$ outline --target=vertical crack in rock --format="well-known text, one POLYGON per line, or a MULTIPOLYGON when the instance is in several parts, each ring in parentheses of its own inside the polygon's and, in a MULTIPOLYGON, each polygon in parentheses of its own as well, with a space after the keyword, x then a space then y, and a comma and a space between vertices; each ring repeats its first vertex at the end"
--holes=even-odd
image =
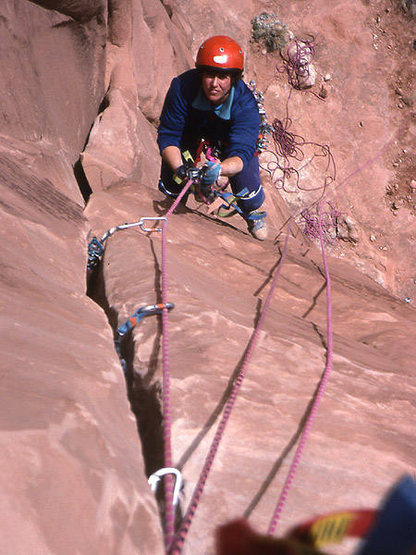
MULTIPOLYGON (((118 324, 118 314, 115 309, 111 307, 107 299, 102 264, 100 264, 93 270, 88 272, 87 281, 87 295, 104 310, 114 335, 115 348, 119 357, 121 365, 120 372, 124 371, 127 395, 131 409, 135 417, 147 477, 165 466, 164 457, 163 419, 160 381, 152 379, 155 374, 160 346, 160 340, 162 332, 161 320, 159 318, 157 331, 148 368, 135 368, 135 342, 133 330, 120 339, 117 334, 118 324)), ((163 483, 161 481, 156 493, 162 525, 164 521, 164 496, 163 483)), ((182 513, 178 503, 176 514, 176 521, 179 526, 182 517, 182 513)))
POLYGON ((92 192, 92 190, 86 177, 80 159, 78 159, 75 163, 73 167, 74 175, 76 180, 78 184, 79 189, 86 205, 92 192))
MULTIPOLYGON (((131 409, 136 418, 139 436, 141 441, 146 474, 148 476, 163 466, 163 432, 159 382, 147 384, 142 376, 143 372, 136 371, 134 367, 134 357, 135 349, 134 334, 130 331, 120 342, 119 356, 121 364, 120 373, 123 366, 126 380, 126 390, 131 409)), ((109 304, 106 294, 104 278, 101 263, 91 274, 88 279, 87 295, 103 309, 106 314, 116 341, 118 322, 118 314, 109 304)), ((157 355, 160 333, 157 334, 155 349, 157 355)))
MULTIPOLYGON (((82 152, 84 152, 89 142, 91 132, 95 123, 95 119, 91 124, 81 153, 74 165, 73 168, 75 178, 78 184, 79 189, 86 205, 92 193, 93 192, 83 168, 81 157, 82 152)), ((106 93, 103 97, 98 109, 97 117, 99 117, 105 110, 109 105, 108 97, 106 93)))

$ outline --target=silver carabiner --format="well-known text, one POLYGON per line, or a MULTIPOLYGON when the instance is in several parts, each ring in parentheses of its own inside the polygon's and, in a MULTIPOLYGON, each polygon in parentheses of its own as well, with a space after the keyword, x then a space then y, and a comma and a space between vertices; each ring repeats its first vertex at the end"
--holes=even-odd
POLYGON ((182 477, 181 472, 177 469, 173 467, 166 467, 159 470, 155 472, 149 477, 148 482, 151 487, 152 491, 155 492, 160 481, 162 476, 169 474, 173 474, 175 477, 175 483, 172 502, 175 507, 178 503, 180 491, 182 486, 182 477))
POLYGON ((161 232, 163 228, 148 228, 144 226, 144 222, 147 220, 151 220, 155 221, 158 220, 162 220, 167 221, 167 217, 142 217, 138 223, 143 232, 161 232))

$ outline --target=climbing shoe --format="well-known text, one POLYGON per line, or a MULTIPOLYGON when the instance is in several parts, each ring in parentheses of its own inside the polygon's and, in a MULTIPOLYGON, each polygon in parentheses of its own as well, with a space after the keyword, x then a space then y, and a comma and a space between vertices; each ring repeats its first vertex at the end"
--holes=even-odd
POLYGON ((247 219, 248 230, 253 237, 258 240, 263 241, 267 239, 268 234, 268 230, 266 220, 265 221, 266 213, 264 212, 251 211, 248 216, 247 219))

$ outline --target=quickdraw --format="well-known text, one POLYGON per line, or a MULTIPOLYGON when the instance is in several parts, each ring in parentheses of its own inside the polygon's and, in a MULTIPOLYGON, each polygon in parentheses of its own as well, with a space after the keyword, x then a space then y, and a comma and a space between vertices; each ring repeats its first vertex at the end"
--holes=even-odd
POLYGON ((270 145, 270 141, 268 136, 271 136, 273 131, 273 127, 268 123, 268 119, 266 111, 264 107, 264 96, 262 92, 257 90, 255 81, 251 80, 248 84, 248 87, 251 91, 257 103, 260 117, 261 121, 260 125, 259 134, 257 141, 257 154, 259 154, 264 150, 268 149, 270 145))
POLYGON ((183 480, 181 472, 177 469, 173 467, 168 467, 166 468, 162 468, 150 475, 148 482, 153 492, 157 492, 156 491, 161 481, 161 477, 165 476, 167 474, 173 474, 175 477, 175 485, 174 489, 172 502, 173 506, 177 505, 179 500, 179 496, 181 489, 183 480))
POLYGON ((123 324, 117 329, 117 335, 124 336, 136 326, 144 317, 156 314, 161 314, 163 309, 171 310, 175 307, 174 303, 167 302, 169 303, 160 303, 153 305, 148 305, 140 308, 123 324))
POLYGON ((120 326, 116 331, 114 341, 116 351, 118 355, 125 375, 127 374, 127 364, 122 354, 122 340, 142 319, 148 316, 156 314, 161 314, 164 309, 171 310, 175 307, 174 303, 166 302, 168 303, 160 303, 153 305, 148 305, 141 307, 129 317, 127 321, 120 326))
POLYGON ((87 270, 92 270, 96 267, 103 256, 107 239, 116 232, 122 230, 134 227, 140 227, 143 232, 151 233, 152 232, 160 232, 162 228, 150 228, 146 227, 146 221, 165 221, 167 217, 142 217, 139 221, 131 223, 126 223, 111 227, 99 240, 95 235, 88 245, 88 253, 87 270))

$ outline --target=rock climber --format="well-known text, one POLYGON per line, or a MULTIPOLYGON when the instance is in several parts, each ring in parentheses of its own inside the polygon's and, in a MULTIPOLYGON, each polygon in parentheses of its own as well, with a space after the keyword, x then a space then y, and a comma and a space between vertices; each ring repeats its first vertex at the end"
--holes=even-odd
POLYGON ((227 36, 218 35, 207 39, 199 48, 194 69, 189 70, 173 79, 165 99, 158 130, 158 143, 162 159, 159 188, 166 196, 177 197, 185 183, 187 175, 182 153, 187 149, 193 157, 202 138, 220 150, 216 160, 206 161, 202 185, 213 185, 220 176, 228 177, 232 191, 237 199, 237 204, 252 236, 260 241, 267 238, 266 212, 258 211, 266 198, 261 184, 258 158, 255 154, 260 122, 258 106, 253 94, 242 80, 244 57, 242 50, 236 41, 227 36))

